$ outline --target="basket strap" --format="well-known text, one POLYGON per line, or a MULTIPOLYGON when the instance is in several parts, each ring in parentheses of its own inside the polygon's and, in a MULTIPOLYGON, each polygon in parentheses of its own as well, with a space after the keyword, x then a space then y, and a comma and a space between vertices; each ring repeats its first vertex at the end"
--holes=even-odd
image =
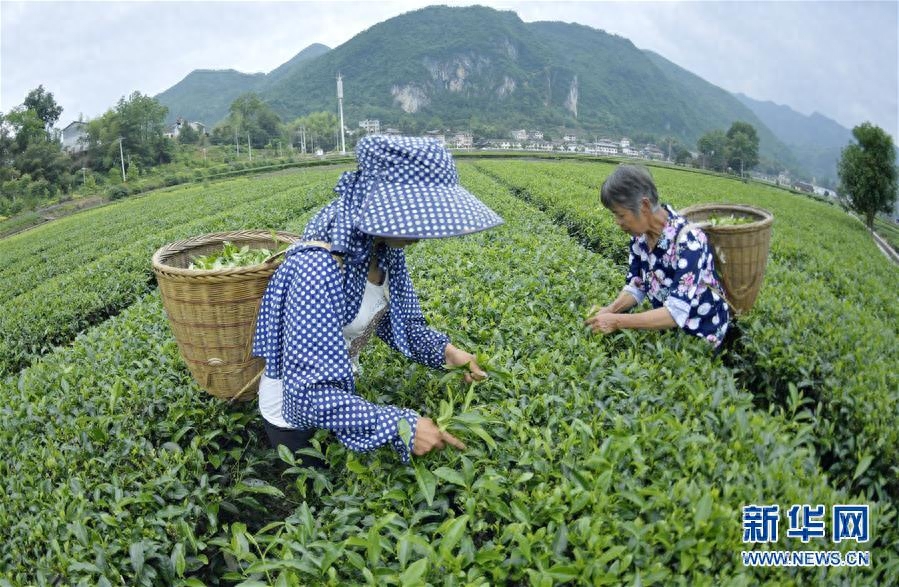
MULTIPOLYGON (((264 366, 236 395, 231 398, 230 402, 234 402, 254 385, 261 377, 264 372, 264 366)), ((298 241, 299 244, 321 247, 331 252, 331 244, 323 241, 307 240, 309 241, 298 241)), ((251 359, 253 336, 249 336, 244 352, 245 360, 251 359)), ((344 270, 343 257, 335 253, 330 253, 342 270, 344 270)), ((255 326, 262 303, 261 298, 256 308, 252 322, 255 330, 255 326)), ((266 259, 265 264, 271 261, 286 253, 286 249, 266 259)))
MULTIPOLYGON (((677 244, 680 238, 681 233, 686 229, 692 229, 694 228, 701 229, 709 223, 697 223, 687 222, 678 230, 675 236, 675 252, 677 252, 677 244)), ((711 290, 724 300, 733 314, 736 314, 736 309, 725 294, 725 293, 721 288, 713 286, 707 286, 711 290)), ((714 247, 709 241, 710 248, 714 253, 714 247)))
POLYGON ((229 403, 233 403, 236 401, 245 393, 251 388, 252 388, 255 383, 259 381, 261 377, 264 372, 264 366, 242 389, 229 400, 229 403))
MULTIPOLYGON (((307 241, 299 241, 295 244, 300 244, 324 248, 330 252, 332 245, 329 243, 322 241, 309 240, 307 241)), ((264 260, 265 265, 286 254, 287 248, 273 254, 264 260)), ((332 252, 332 256, 341 268, 343 268, 343 260, 342 256, 332 252)))

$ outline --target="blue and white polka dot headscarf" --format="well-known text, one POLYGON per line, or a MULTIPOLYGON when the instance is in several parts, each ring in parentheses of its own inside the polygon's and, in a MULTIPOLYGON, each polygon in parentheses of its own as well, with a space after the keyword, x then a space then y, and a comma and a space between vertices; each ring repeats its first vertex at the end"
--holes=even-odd
POLYGON ((344 173, 334 190, 340 195, 331 236, 332 251, 344 254, 348 262, 365 253, 373 236, 413 239, 441 238, 478 232, 501 224, 503 220, 473 195, 458 184, 458 175, 450 153, 435 140, 415 137, 391 137, 377 135, 361 138, 356 148, 358 171, 344 173))

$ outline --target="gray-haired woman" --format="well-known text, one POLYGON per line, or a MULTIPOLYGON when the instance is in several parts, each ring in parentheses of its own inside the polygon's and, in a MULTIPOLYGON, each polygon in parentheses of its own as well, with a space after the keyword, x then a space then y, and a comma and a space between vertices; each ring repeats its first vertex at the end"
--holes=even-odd
POLYGON ((620 165, 604 182, 601 189, 601 203, 613 213, 620 228, 632 236, 629 249, 629 264, 624 288, 613 302, 604 307, 591 309, 591 315, 585 322, 593 331, 608 334, 621 329, 668 329, 676 326, 707 341, 717 348, 723 343, 730 324, 730 313, 715 273, 713 257, 705 234, 699 228, 692 226, 670 206, 660 203, 657 190, 649 171, 642 166, 620 165), (653 309, 637 313, 625 313, 648 297, 653 309))

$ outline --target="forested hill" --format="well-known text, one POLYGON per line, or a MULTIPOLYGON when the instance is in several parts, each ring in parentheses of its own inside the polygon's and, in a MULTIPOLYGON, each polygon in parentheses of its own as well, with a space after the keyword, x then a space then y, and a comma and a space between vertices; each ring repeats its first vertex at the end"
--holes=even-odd
POLYGON ((807 116, 800 113, 785 105, 779 105, 769 101, 758 101, 739 93, 734 95, 745 105, 752 110, 761 121, 774 132, 777 137, 790 148, 804 168, 810 173, 819 178, 825 177, 836 178, 836 168, 843 148, 853 140, 850 130, 817 112, 807 116))
POLYGON ((711 129, 727 129, 734 120, 745 120, 758 128, 762 155, 790 162, 789 151, 746 106, 732 95, 656 55, 638 49, 625 38, 580 25, 555 22, 524 23, 515 13, 480 7, 433 6, 404 14, 373 26, 337 48, 290 61, 266 76, 240 77, 235 71, 215 77, 206 72, 205 80, 223 84, 216 90, 199 82, 203 76, 196 72, 158 98, 170 109, 170 114, 213 124, 227 114, 227 99, 249 89, 257 92, 286 120, 318 110, 335 110, 335 75, 343 74, 345 93, 344 108, 348 127, 365 118, 378 118, 383 125, 428 128, 466 128, 495 136, 517 128, 611 136, 649 134, 660 139, 669 135, 694 148, 697 138, 711 129), (191 99, 194 85, 200 88, 191 99))
POLYGON ((167 122, 173 122, 179 117, 192 121, 199 121, 211 126, 227 116, 231 103, 239 96, 247 92, 262 92, 266 86, 276 82, 305 63, 329 51, 329 47, 319 44, 313 44, 303 50, 291 59, 268 74, 259 73, 251 74, 243 73, 233 70, 195 70, 174 86, 156 96, 161 103, 168 107, 167 122))

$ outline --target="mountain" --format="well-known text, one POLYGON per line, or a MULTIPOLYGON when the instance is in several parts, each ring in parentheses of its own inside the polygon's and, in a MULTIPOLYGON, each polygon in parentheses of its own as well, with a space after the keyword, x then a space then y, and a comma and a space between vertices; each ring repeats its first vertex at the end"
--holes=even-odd
MULTIPOLYGON (((726 131, 734 120, 744 121, 753 125, 758 132, 760 141, 760 154, 774 159, 797 172, 801 166, 794 154, 768 124, 749 107, 737 100, 728 92, 708 82, 651 51, 643 52, 679 89, 677 96, 688 104, 683 107, 692 111, 697 109, 711 120, 718 121, 711 127, 696 134, 695 139, 715 127, 726 131)), ((695 140, 690 144, 695 145, 695 140)))
MULTIPOLYGON (((344 82, 344 112, 348 128, 365 118, 377 118, 385 125, 416 132, 432 128, 471 129, 477 133, 500 136, 518 128, 541 130, 552 137, 571 131, 588 136, 673 136, 694 149, 698 137, 712 129, 726 130, 736 120, 748 121, 759 130, 761 155, 795 165, 788 148, 767 128, 751 109, 726 92, 653 53, 640 50, 627 39, 582 25, 557 22, 524 23, 515 13, 487 8, 432 6, 401 15, 371 27, 340 46, 304 60, 295 58, 262 78, 254 88, 285 121, 319 110, 336 111, 335 76, 341 72, 344 82)), ((159 97, 172 111, 179 110, 166 101, 174 88, 159 97)), ((180 116, 193 105, 182 103, 180 116)), ((222 118, 228 110, 216 107, 222 118)), ((204 122, 213 123, 220 119, 207 118, 204 122)), ((217 98, 226 95, 220 88, 217 98)))
POLYGON ((231 103, 240 95, 247 92, 257 91, 265 77, 263 73, 247 74, 232 70, 194 70, 174 86, 156 96, 157 100, 168 109, 166 122, 172 122, 180 117, 193 121, 200 121, 210 127, 227 115, 231 103))
POLYGON ((322 44, 314 43, 303 50, 288 61, 269 73, 266 77, 265 83, 270 84, 278 81, 304 65, 306 61, 310 61, 330 51, 330 48, 322 44))
POLYGON ((168 107, 167 122, 173 122, 180 117, 192 121, 199 121, 212 126, 227 116, 232 102, 240 95, 249 92, 260 92, 269 84, 275 83, 290 72, 299 69, 303 64, 316 58, 329 51, 329 47, 319 44, 313 44, 303 50, 288 61, 266 75, 262 73, 248 74, 232 70, 195 70, 174 86, 156 96, 160 103, 168 107))
POLYGON ((758 101, 737 92, 736 98, 754 112, 759 119, 785 144, 792 150, 801 165, 817 178, 829 178, 835 180, 837 176, 837 163, 841 156, 842 149, 853 141, 851 131, 831 119, 816 112, 807 116, 795 111, 788 106, 776 104, 770 101, 758 101))

